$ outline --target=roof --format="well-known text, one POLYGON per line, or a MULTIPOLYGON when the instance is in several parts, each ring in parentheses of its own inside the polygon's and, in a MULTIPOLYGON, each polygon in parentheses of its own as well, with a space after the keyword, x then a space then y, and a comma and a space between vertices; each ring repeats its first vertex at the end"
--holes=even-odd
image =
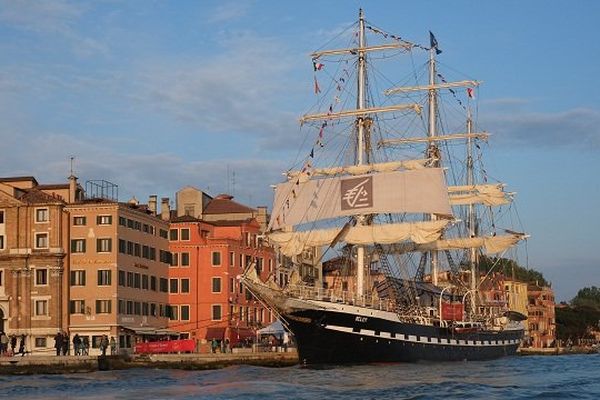
POLYGON ((67 184, 47 184, 37 185, 36 188, 42 190, 70 189, 70 185, 67 182, 67 184))
POLYGON ((56 196, 53 196, 37 189, 36 187, 32 189, 20 189, 24 192, 18 199, 24 202, 35 204, 38 203, 65 203, 62 199, 56 196))
POLYGON ((21 176, 19 177, 0 177, 0 182, 10 182, 29 181, 33 181, 37 187, 38 183, 37 180, 32 176, 21 176))
POLYGON ((207 221, 202 221, 215 226, 238 226, 244 224, 250 223, 255 219, 253 218, 247 218, 249 219, 229 220, 207 221))
POLYGON ((251 208, 236 202, 232 200, 234 197, 226 194, 220 194, 211 200, 208 204, 203 211, 203 214, 218 214, 241 213, 253 213, 256 211, 251 208))
POLYGON ((184 216, 175 217, 171 218, 170 222, 172 223, 191 222, 199 222, 203 221, 199 219, 189 215, 182 215, 184 216))

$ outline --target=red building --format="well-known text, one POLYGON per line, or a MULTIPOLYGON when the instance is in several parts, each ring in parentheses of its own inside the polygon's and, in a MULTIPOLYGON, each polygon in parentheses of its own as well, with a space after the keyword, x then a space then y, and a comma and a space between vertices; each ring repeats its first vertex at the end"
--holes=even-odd
POLYGON ((186 214, 177 216, 175 212, 171 213, 169 240, 173 259, 169 274, 169 301, 171 313, 169 327, 190 338, 196 339, 201 345, 215 339, 219 341, 227 339, 232 346, 248 338, 254 338, 256 330, 273 322, 275 317, 244 289, 238 278, 253 262, 264 280, 274 272, 275 256, 273 249, 263 245, 260 237, 261 225, 253 214, 254 210, 233 201, 231 196, 222 195, 210 200, 202 209, 202 217, 186 214))

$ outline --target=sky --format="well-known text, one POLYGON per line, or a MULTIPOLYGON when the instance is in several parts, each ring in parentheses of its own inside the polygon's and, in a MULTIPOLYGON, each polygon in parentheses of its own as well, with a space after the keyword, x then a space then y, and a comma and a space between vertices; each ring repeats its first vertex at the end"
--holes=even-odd
POLYGON ((34 175, 42 183, 65 182, 70 170, 70 156, 75 156, 74 169, 81 182, 101 178, 118 184, 121 201, 135 196, 143 202, 151 194, 173 198, 177 190, 189 184, 214 195, 226 192, 249 206, 270 205, 272 198, 271 184, 277 183, 298 152, 301 140, 297 120, 313 104, 311 51, 321 47, 333 35, 356 20, 358 8, 363 6, 367 19, 392 32, 425 44, 432 29, 444 51, 438 60, 484 82, 479 91, 479 124, 493 134, 490 144, 497 148, 492 159, 493 171, 516 192, 519 215, 530 237, 525 248, 527 266, 540 270, 552 283, 558 300, 570 300, 582 286, 600 286, 600 240, 597 233, 600 222, 600 89, 597 76, 600 63, 600 2, 591 0, 569 1, 545 0, 488 2, 476 1, 282 1, 162 1, 140 0, 136 1, 0 0, 0 176, 34 175))

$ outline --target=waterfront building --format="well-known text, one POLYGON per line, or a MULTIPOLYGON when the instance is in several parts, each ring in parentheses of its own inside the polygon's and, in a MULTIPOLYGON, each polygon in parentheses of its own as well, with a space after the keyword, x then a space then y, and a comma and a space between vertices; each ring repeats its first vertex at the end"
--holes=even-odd
POLYGON ((182 333, 183 337, 194 338, 202 345, 214 339, 220 342, 227 339, 232 346, 245 339, 254 337, 256 330, 273 322, 276 318, 252 296, 248 293, 237 278, 253 263, 263 280, 275 273, 275 251, 263 241, 261 235, 266 223, 266 209, 260 208, 255 210, 234 201, 232 196, 220 195, 213 198, 193 187, 186 187, 177 193, 176 209, 170 212, 168 199, 163 199, 161 213, 163 217, 170 216, 170 229, 169 236, 172 259, 169 277, 170 328, 182 333))
POLYGON ((175 332, 168 331, 168 272, 171 259, 168 249, 168 223, 157 217, 155 207, 140 204, 134 199, 122 204, 105 189, 87 195, 85 199, 67 205, 70 231, 69 254, 70 271, 68 277, 69 297, 68 301, 69 323, 69 334, 89 338, 90 354, 98 354, 102 336, 114 337, 121 351, 131 351, 136 341, 165 336, 175 332))
POLYGON ((528 303, 527 307, 528 317, 527 321, 529 336, 526 346, 536 348, 546 348, 555 346, 556 333, 555 312, 555 302, 553 290, 549 287, 540 286, 536 284, 531 284, 527 286, 528 303))
POLYGON ((69 220, 65 207, 68 202, 82 199, 83 190, 77 183, 77 177, 71 176, 68 184, 40 185, 34 177, 18 177, 0 178, 0 330, 11 336, 25 335, 25 350, 34 354, 48 354, 54 352, 52 339, 57 332, 68 328, 68 316, 65 305, 68 301, 68 280, 69 220))

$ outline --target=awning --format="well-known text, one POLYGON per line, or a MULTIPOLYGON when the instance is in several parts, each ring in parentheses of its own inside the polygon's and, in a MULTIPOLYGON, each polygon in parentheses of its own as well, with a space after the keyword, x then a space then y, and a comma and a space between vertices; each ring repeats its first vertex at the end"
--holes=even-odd
POLYGON ((215 339, 220 340, 224 338, 225 329, 227 328, 221 327, 208 327, 207 330, 205 338, 209 340, 215 339))
POLYGON ((231 340, 235 342, 239 340, 242 340, 248 338, 254 338, 256 335, 255 331, 251 329, 247 328, 231 328, 230 333, 231 340))

